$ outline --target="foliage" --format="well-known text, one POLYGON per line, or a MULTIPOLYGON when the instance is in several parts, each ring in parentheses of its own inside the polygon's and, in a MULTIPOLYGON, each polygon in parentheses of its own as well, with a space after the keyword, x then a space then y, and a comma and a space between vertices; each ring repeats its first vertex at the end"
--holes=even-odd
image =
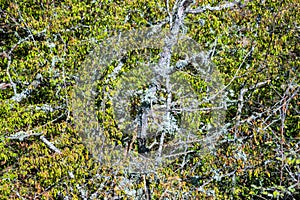
MULTIPOLYGON (((227 93, 226 130, 214 148, 204 152, 199 144, 195 144, 192 152, 177 158, 166 166, 150 173, 131 173, 124 169, 117 171, 107 164, 99 163, 83 144, 82 139, 76 130, 70 102, 73 88, 85 58, 95 45, 122 31, 152 26, 166 20, 175 1, 132 0, 118 1, 103 0, 95 1, 64 0, 66 1, 32 0, 12 1, 0 0, 0 83, 7 83, 11 87, 0 88, 0 199, 110 199, 114 197, 133 199, 205 199, 300 199, 300 165, 299 148, 300 129, 299 98, 300 18, 298 13, 300 6, 297 0, 265 1, 247 1, 231 8, 187 14, 185 24, 181 31, 201 44, 205 50, 210 52, 211 58, 225 82, 225 89, 227 93), (52 143, 56 148, 50 147, 41 136, 52 143)), ((125 136, 119 133, 111 109, 107 109, 105 115, 99 117, 104 119, 107 134, 122 143, 125 136)), ((137 67, 145 54, 139 51, 129 53, 124 67, 128 70, 137 67)), ((217 6, 223 2, 205 0, 197 2, 191 9, 206 5, 217 6)), ((205 87, 203 81, 190 78, 195 90, 205 87)), ((112 71, 118 63, 112 63, 110 67, 112 71)), ((103 89, 103 84, 99 82, 98 88, 103 89)), ((112 82, 109 87, 114 87, 117 83, 112 82)), ((154 54, 158 54, 157 50, 150 50, 154 54)))

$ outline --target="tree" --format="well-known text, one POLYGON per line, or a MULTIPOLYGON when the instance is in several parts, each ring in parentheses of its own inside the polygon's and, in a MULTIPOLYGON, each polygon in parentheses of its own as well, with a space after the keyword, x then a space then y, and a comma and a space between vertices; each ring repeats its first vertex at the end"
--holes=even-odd
MULTIPOLYGON (((88 199, 111 198, 197 198, 299 199, 299 193, 299 51, 299 18, 297 1, 253 1, 229 2, 176 0, 172 1, 81 1, 69 0, 61 2, 28 0, 11 2, 0 1, 0 56, 1 78, 0 89, 0 150, 1 175, 0 194, 1 199, 19 199, 84 198, 88 199), (202 99, 211 87, 189 57, 183 56, 170 48, 176 44, 175 38, 179 35, 191 38, 203 47, 203 52, 207 52, 209 66, 217 67, 219 80, 224 80, 221 90, 211 90, 217 94, 227 94, 213 103, 222 103, 227 108, 221 134, 213 147, 203 150, 203 143, 193 142, 184 153, 162 168, 156 168, 154 172, 132 173, 123 168, 114 167, 109 163, 99 163, 89 148, 83 145, 84 137, 77 131, 76 114, 72 102, 72 92, 78 85, 78 80, 86 74, 81 74, 87 55, 96 44, 104 44, 107 38, 117 38, 120 32, 140 30, 145 27, 171 30, 161 51, 155 48, 131 51, 117 59, 101 71, 96 87, 97 91, 109 90, 96 97, 97 116, 107 138, 118 148, 139 147, 132 152, 142 153, 142 143, 149 149, 156 139, 159 144, 173 143, 174 137, 171 133, 181 126, 184 116, 191 116, 190 105, 177 103, 181 96, 172 88, 167 76, 163 78, 163 84, 151 84, 148 80, 142 81, 137 90, 131 96, 127 121, 137 119, 141 143, 134 139, 134 134, 124 134, 124 127, 112 104, 121 95, 111 95, 116 98, 102 104, 112 91, 119 91, 126 86, 118 84, 131 82, 122 73, 141 73, 137 69, 149 69, 148 61, 154 62, 164 69, 174 69, 184 83, 202 99), (151 133, 146 127, 154 121, 149 114, 152 109, 159 109, 162 104, 169 123, 174 129, 168 129, 160 123, 156 128, 162 127, 170 132, 161 132, 145 139, 145 133, 151 133), (121 66, 122 71, 112 75, 121 66)), ((201 120, 190 124, 199 127, 220 115, 205 115, 205 110, 194 112, 201 120)), ((211 102, 197 107, 212 108, 211 102)), ((158 151, 163 145, 154 144, 153 149, 158 151)), ((204 128, 200 135, 207 136, 204 128)), ((119 100, 119 106, 125 105, 119 100)))

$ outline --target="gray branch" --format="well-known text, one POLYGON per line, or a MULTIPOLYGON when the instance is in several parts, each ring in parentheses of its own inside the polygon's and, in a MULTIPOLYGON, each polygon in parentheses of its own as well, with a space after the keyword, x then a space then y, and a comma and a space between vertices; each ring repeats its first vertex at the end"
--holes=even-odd
POLYGON ((56 147, 48 140, 42 135, 41 134, 40 138, 48 147, 49 148, 55 152, 61 154, 61 151, 56 147))
POLYGON ((15 140, 23 141, 24 139, 32 136, 39 136, 43 134, 41 133, 36 133, 20 131, 11 136, 7 137, 8 139, 15 140))
POLYGON ((217 6, 212 6, 209 4, 208 4, 204 6, 199 7, 195 9, 188 10, 187 13, 196 14, 202 13, 206 11, 218 11, 228 8, 232 8, 236 6, 243 7, 249 2, 249 0, 245 0, 243 5, 242 3, 241 5, 241 1, 228 2, 224 4, 217 6))
POLYGON ((40 138, 47 146, 47 147, 57 153, 61 154, 61 151, 56 147, 48 140, 42 135, 44 133, 36 133, 32 131, 24 132, 25 131, 20 131, 11 136, 5 137, 12 140, 15 140, 24 141, 24 139, 25 139, 32 136, 40 136, 40 138))

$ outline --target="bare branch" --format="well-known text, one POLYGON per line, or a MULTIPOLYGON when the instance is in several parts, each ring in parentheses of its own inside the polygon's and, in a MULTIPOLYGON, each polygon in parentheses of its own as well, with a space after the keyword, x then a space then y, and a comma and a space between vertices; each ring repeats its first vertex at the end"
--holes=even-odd
POLYGON ((246 3, 242 4, 241 3, 240 1, 228 2, 218 6, 211 6, 210 4, 203 6, 199 7, 195 9, 188 10, 187 13, 195 14, 202 13, 206 11, 218 11, 229 8, 232 8, 236 6, 243 7, 249 2, 249 0, 247 1, 243 1, 246 3))
MULTIPOLYGON (((184 19, 186 14, 186 11, 193 2, 194 1, 188 0, 184 0, 180 1, 178 6, 177 11, 174 16, 175 20, 171 27, 171 33, 170 37, 166 37, 165 44, 162 51, 160 55, 160 59, 158 63, 158 76, 163 76, 161 77, 165 78, 165 83, 167 95, 166 102, 166 108, 168 111, 171 107, 171 105, 172 93, 170 92, 171 88, 170 81, 170 77, 168 73, 169 72, 172 53, 172 49, 176 43, 180 30, 184 23, 184 19)), ((163 131, 160 138, 158 153, 158 156, 161 157, 164 142, 165 132, 163 131)), ((166 119, 171 119, 170 114, 170 112, 166 112, 166 119)))
MULTIPOLYGON (((20 102, 24 99, 28 97, 33 91, 35 89, 41 84, 40 77, 37 76, 36 80, 32 81, 32 83, 24 90, 20 93, 15 93, 15 95, 10 99, 16 102, 20 102)), ((14 84, 13 82, 12 86, 14 84)))
POLYGON ((238 102, 238 107, 236 115, 236 119, 238 125, 240 122, 241 117, 242 109, 244 105, 244 94, 250 90, 254 90, 253 89, 261 87, 271 82, 269 81, 271 80, 267 80, 267 81, 260 82, 253 86, 249 88, 243 88, 240 92, 240 94, 238 100, 239 104, 238 102))
POLYGON ((12 86, 11 84, 7 83, 0 83, 0 89, 3 90, 4 90, 12 86))
POLYGON ((243 59, 242 63, 239 66, 233 77, 227 85, 223 87, 223 88, 214 95, 209 99, 213 99, 220 94, 226 90, 224 89, 227 89, 238 76, 237 77, 238 73, 245 62, 247 58, 248 57, 249 57, 254 50, 254 47, 256 46, 252 46, 252 47, 249 51, 245 56, 243 59))
POLYGON ((147 182, 145 173, 143 176, 144 186, 144 187, 146 198, 148 200, 152 199, 151 198, 150 193, 147 182))
POLYGON ((43 133, 36 132, 38 133, 32 131, 24 132, 25 131, 20 131, 15 134, 11 136, 7 137, 8 139, 15 140, 23 141, 26 138, 33 136, 40 136, 40 138, 48 147, 49 148, 55 152, 61 154, 61 153, 62 152, 43 136, 43 133))
POLYGON ((49 148, 55 152, 61 154, 61 151, 56 147, 42 135, 41 134, 40 138, 48 147, 49 148))
POLYGON ((15 140, 23 141, 26 138, 33 136, 39 136, 43 134, 41 133, 35 133, 31 131, 26 132, 22 131, 20 131, 11 136, 7 137, 8 139, 15 140))

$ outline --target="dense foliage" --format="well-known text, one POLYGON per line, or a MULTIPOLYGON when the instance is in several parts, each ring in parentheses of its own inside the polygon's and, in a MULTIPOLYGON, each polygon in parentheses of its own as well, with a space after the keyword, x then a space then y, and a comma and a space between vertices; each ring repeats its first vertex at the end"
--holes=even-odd
MULTIPOLYGON (((224 90, 227 94, 226 129, 216 145, 208 151, 201 151, 199 145, 194 146, 192 153, 180 156, 167 166, 148 173, 131 173, 125 170, 116 171, 108 164, 99 163, 87 149, 76 129, 71 102, 71 98, 78 74, 86 57, 93 48, 107 38, 116 35, 122 31, 148 27, 161 23, 167 19, 175 1, 133 0, 114 1, 106 0, 83 1, 75 0, 56 1, 46 0, 16 0, 12 1, 0 0, 0 177, 0 199, 118 199, 206 199, 300 199, 300 104, 299 99, 300 81, 300 21, 299 12, 300 6, 297 0, 263 1, 245 1, 232 7, 218 10, 207 9, 197 13, 190 12, 186 16, 182 32, 196 41, 211 55, 212 61, 219 71, 225 85, 224 90)), ((117 126, 108 108, 106 115, 102 116, 108 134, 121 144, 125 136, 117 130, 117 126)), ((130 52, 124 64, 127 70, 137 67, 137 61, 142 59, 142 52, 130 52)), ((196 1, 191 8, 222 5, 226 3, 212 0, 196 1)), ((202 82, 196 79, 191 81, 194 87, 203 87, 202 82)), ((116 67, 118 63, 112 63, 108 70, 116 67)))

